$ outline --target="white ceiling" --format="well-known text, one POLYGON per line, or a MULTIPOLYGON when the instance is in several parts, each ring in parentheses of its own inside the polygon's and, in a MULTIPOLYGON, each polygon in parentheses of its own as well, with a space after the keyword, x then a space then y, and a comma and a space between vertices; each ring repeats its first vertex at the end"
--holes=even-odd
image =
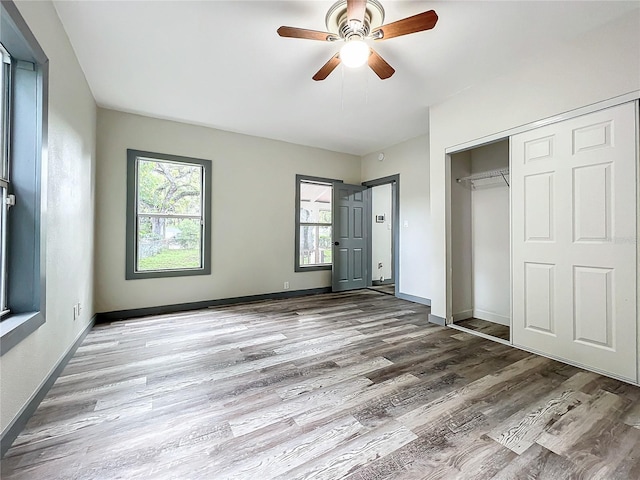
POLYGON ((281 24, 325 31, 324 18, 333 1, 54 1, 54 3, 99 106, 360 155, 427 133, 428 107, 480 82, 499 75, 562 43, 623 15, 640 15, 640 2, 582 1, 383 1, 387 23, 431 9, 439 13, 439 22, 433 30, 373 43, 374 48, 397 70, 394 76, 382 82, 366 67, 353 71, 340 66, 323 83, 310 78, 339 48, 338 44, 278 37, 276 30, 281 24))

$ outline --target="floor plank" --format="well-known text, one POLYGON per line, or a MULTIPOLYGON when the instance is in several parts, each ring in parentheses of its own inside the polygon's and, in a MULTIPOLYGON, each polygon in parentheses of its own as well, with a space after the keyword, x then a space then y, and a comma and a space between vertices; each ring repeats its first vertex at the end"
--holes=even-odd
POLYGON ((640 388, 459 331, 427 323, 429 308, 372 290, 349 292, 227 306, 114 322, 93 328, 2 461, 2 479, 270 479, 347 478, 351 480, 409 479, 638 478, 640 471, 640 388))
POLYGON ((510 327, 497 323, 470 317, 469 319, 457 321, 454 323, 458 326, 490 335, 508 341, 510 340, 510 327))

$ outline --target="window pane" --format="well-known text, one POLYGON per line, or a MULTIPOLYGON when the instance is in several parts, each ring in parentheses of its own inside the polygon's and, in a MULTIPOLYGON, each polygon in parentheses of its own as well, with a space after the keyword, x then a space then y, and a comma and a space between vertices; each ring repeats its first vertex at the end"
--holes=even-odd
POLYGON ((5 260, 6 252, 6 242, 7 238, 6 229, 6 221, 7 205, 6 207, 7 189, 0 185, 0 266, 0 313, 6 309, 6 264, 5 260))
POLYGON ((199 219, 172 218, 140 216, 138 220, 138 237, 137 270, 142 271, 172 270, 177 269, 202 268, 202 231, 199 219))
POLYGON ((202 202, 202 167, 198 165, 139 159, 137 167, 138 199, 138 213, 147 213, 178 214, 200 215, 202 202))
POLYGON ((8 62, 10 58, 0 43, 0 177, 8 181, 8 167, 7 144, 8 105, 8 101, 9 97, 8 92, 10 66, 8 62))
POLYGON ((330 226, 300 226, 300 244, 299 249, 300 255, 299 262, 300 266, 311 265, 324 265, 331 264, 332 260, 332 235, 330 226))
POLYGON ((301 182, 300 187, 300 223, 322 223, 331 224, 331 207, 332 185, 328 184, 322 184, 305 182, 301 182))
POLYGON ((8 136, 8 105, 9 97, 8 93, 9 65, 9 57, 1 44, 0 47, 0 177, 1 181, 0 186, 0 315, 7 310, 7 266, 8 214, 8 207, 6 203, 8 194, 9 178, 8 157, 7 152, 8 136))

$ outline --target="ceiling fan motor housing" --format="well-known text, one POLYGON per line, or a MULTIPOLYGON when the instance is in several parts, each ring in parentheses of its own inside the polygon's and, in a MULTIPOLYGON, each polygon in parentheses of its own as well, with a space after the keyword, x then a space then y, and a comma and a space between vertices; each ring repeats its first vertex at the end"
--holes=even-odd
POLYGON ((355 22, 350 25, 347 15, 347 0, 338 0, 328 11, 325 19, 325 23, 328 31, 340 36, 343 39, 348 40, 355 36, 361 38, 367 37, 373 29, 380 27, 383 23, 384 19, 384 9, 380 3, 376 0, 367 0, 366 9, 363 23, 355 22))

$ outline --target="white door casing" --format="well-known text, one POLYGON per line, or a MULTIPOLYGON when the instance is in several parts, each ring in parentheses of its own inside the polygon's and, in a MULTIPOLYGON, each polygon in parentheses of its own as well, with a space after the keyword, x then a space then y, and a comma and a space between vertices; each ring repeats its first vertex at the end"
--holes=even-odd
POLYGON ((512 341, 516 345, 635 382, 637 378, 637 309, 636 302, 637 242, 636 171, 637 165, 635 104, 627 103, 622 105, 511 136, 511 161, 513 309, 512 341))

